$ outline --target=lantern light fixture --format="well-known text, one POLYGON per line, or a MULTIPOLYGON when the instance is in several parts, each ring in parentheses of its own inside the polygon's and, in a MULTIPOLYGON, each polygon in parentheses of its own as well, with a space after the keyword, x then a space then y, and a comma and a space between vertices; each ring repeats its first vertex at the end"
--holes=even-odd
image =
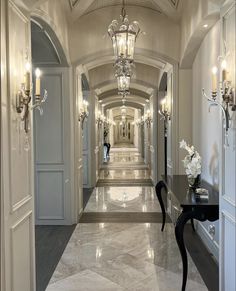
POLYGON ((123 0, 122 5, 121 16, 120 14, 121 23, 118 22, 120 21, 114 20, 112 21, 108 28, 108 33, 112 41, 116 61, 118 61, 122 59, 128 60, 129 62, 133 62, 134 58, 134 53, 135 43, 140 31, 139 23, 137 21, 133 21, 131 24, 128 19, 128 15, 126 14, 125 5, 125 1, 123 0))
POLYGON ((130 84, 130 76, 123 75, 119 75, 117 78, 118 88, 118 94, 124 95, 122 94, 128 95, 130 94, 129 90, 130 84))

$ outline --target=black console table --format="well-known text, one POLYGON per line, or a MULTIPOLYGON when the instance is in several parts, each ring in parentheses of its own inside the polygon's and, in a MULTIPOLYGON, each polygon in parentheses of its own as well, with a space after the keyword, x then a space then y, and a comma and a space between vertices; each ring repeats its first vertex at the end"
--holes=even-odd
POLYGON ((163 218, 161 231, 164 230, 166 215, 166 211, 162 195, 162 189, 164 188, 167 195, 166 195, 164 200, 166 201, 167 211, 175 225, 175 235, 182 259, 183 268, 182 291, 185 291, 187 279, 188 267, 187 254, 183 236, 185 224, 190 220, 194 229, 193 219, 200 221, 214 221, 219 219, 219 193, 210 185, 203 180, 200 187, 207 189, 209 193, 208 199, 199 198, 199 197, 193 190, 189 189, 186 175, 174 175, 172 176, 163 177, 163 180, 159 181, 156 186, 156 192, 162 211, 162 216, 163 218))

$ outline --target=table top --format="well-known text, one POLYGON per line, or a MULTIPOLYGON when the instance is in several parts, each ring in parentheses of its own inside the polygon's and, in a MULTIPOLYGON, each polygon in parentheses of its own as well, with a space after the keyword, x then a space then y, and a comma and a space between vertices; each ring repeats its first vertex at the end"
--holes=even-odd
POLYGON ((209 206, 209 207, 213 206, 219 206, 219 191, 215 189, 212 185, 203 180, 201 182, 200 188, 204 188, 208 190, 209 194, 208 199, 199 198, 199 194, 198 196, 196 192, 191 189, 189 189, 188 183, 186 175, 174 175, 170 176, 166 176, 168 177, 163 176, 163 180, 166 185, 168 189, 175 197, 179 203, 181 207, 198 206, 198 207, 209 206))

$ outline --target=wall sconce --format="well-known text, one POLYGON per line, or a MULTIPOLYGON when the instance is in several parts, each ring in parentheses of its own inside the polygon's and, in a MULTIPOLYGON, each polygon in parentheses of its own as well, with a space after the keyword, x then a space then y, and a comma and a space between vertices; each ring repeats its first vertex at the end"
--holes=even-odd
MULTIPOLYGON (((225 59, 224 58, 221 64, 222 77, 222 81, 218 83, 220 86, 220 90, 219 94, 221 97, 222 101, 218 101, 217 98, 218 93, 217 78, 217 74, 218 70, 217 67, 213 67, 212 70, 212 88, 211 97, 207 95, 203 87, 202 92, 203 97, 207 99, 207 100, 210 104, 209 107, 209 111, 212 106, 219 106, 222 111, 224 117, 225 127, 224 125, 225 131, 225 146, 229 146, 228 141, 228 131, 230 127, 231 116, 230 115, 230 108, 232 112, 233 111, 236 111, 235 89, 235 88, 232 87, 232 81, 228 80, 227 63, 225 59)), ((221 57, 218 58, 221 59, 221 57)))
POLYGON ((30 107, 29 103, 30 104, 32 97, 32 89, 30 73, 31 69, 31 64, 27 61, 25 68, 26 70, 24 83, 21 84, 21 88, 18 92, 16 96, 16 109, 17 113, 22 114, 21 120, 24 121, 24 129, 27 134, 28 132, 29 126, 29 109, 37 109, 40 111, 40 115, 44 114, 43 113, 42 104, 46 101, 48 94, 47 95, 47 90, 44 90, 44 94, 42 97, 40 93, 41 89, 40 83, 41 71, 37 68, 35 71, 36 78, 35 95, 34 93, 35 99, 35 103, 30 107))
POLYGON ((162 117, 161 116, 161 121, 163 118, 164 122, 164 132, 166 137, 167 135, 167 125, 169 120, 171 120, 170 105, 168 101, 167 103, 167 96, 165 96, 165 97, 161 102, 161 110, 160 108, 159 113, 162 117))
POLYGON ((85 100, 83 100, 83 106, 80 110, 80 112, 78 121, 82 123, 81 124, 82 130, 83 128, 84 122, 87 117, 88 119, 89 114, 88 107, 89 103, 85 100))
POLYGON ((153 123, 153 118, 152 120, 150 109, 149 111, 148 109, 144 117, 144 121, 146 124, 149 129, 151 125, 152 121, 153 123))
POLYGON ((141 119, 137 119, 135 122, 137 126, 142 127, 140 126, 144 125, 144 116, 141 116, 141 119))
POLYGON ((102 114, 101 115, 101 111, 98 111, 98 116, 96 120, 96 122, 98 125, 99 128, 106 120, 105 116, 102 114))
POLYGON ((162 117, 161 116, 161 121, 163 118, 164 122, 164 166, 165 164, 164 171, 165 177, 167 177, 167 136, 168 132, 167 128, 168 124, 168 121, 171 120, 171 109, 170 102, 167 101, 167 96, 165 96, 165 97, 161 102, 161 110, 160 108, 159 113, 162 117))
POLYGON ((113 120, 109 119, 106 119, 105 117, 104 121, 104 125, 105 127, 109 127, 113 125, 117 125, 116 124, 113 120))

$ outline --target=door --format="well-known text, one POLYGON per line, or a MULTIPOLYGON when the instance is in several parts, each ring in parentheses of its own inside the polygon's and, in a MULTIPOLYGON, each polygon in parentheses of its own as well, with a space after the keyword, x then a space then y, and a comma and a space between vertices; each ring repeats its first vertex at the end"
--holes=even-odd
POLYGON ((75 193, 76 197, 75 202, 76 200, 75 211, 77 221, 79 217, 83 210, 83 146, 82 127, 81 122, 79 122, 80 107, 81 109, 83 105, 82 77, 83 71, 83 69, 79 66, 78 66, 75 71, 76 72, 75 77, 75 104, 74 108, 75 112, 74 111, 75 116, 74 125, 75 132, 74 133, 74 141, 75 169, 75 193))
MULTIPOLYGON (((22 13, 11 1, 1 1, 1 19, 3 26, 1 30, 1 39, 6 41, 6 56, 1 60, 1 64, 4 69, 1 73, 1 83, 3 86, 1 89, 2 101, 1 105, 2 109, 2 150, 1 177, 4 182, 2 189, 2 215, 3 219, 1 232, 2 242, 2 290, 7 291, 31 291, 35 290, 35 270, 34 247, 34 211, 33 178, 32 143, 31 139, 32 135, 32 123, 30 122, 28 135, 25 133, 20 117, 15 108, 16 95, 24 78, 25 71, 26 55, 31 59, 30 46, 30 23, 29 18, 22 13), (4 37, 4 30, 7 32, 4 37)), ((5 49, 1 41, 1 52, 5 49)))
POLYGON ((34 113, 35 129, 34 133, 35 151, 35 196, 36 224, 43 225, 67 225, 72 223, 71 204, 72 197, 71 192, 71 185, 72 181, 70 171, 70 126, 71 122, 70 107, 69 76, 69 69, 60 67, 56 68, 50 68, 42 67, 42 89, 47 89, 48 93, 48 98, 43 105, 43 113, 42 117, 37 109, 34 113))
MULTIPOLYGON (((236 145, 236 116, 235 112, 230 111, 231 119, 232 117, 231 126, 229 130, 229 147, 223 147, 222 152, 222 177, 220 201, 220 276, 220 291, 232 291, 236 290, 236 283, 235 279, 236 269, 236 247, 235 249, 236 241, 236 145)), ((222 56, 224 53, 224 43, 226 46, 226 51, 230 53, 226 60, 228 65, 228 70, 230 73, 230 79, 233 83, 234 89, 236 84, 235 83, 236 77, 235 70, 236 40, 235 33, 236 35, 235 26, 235 2, 229 7, 224 9, 222 16, 222 56)))

